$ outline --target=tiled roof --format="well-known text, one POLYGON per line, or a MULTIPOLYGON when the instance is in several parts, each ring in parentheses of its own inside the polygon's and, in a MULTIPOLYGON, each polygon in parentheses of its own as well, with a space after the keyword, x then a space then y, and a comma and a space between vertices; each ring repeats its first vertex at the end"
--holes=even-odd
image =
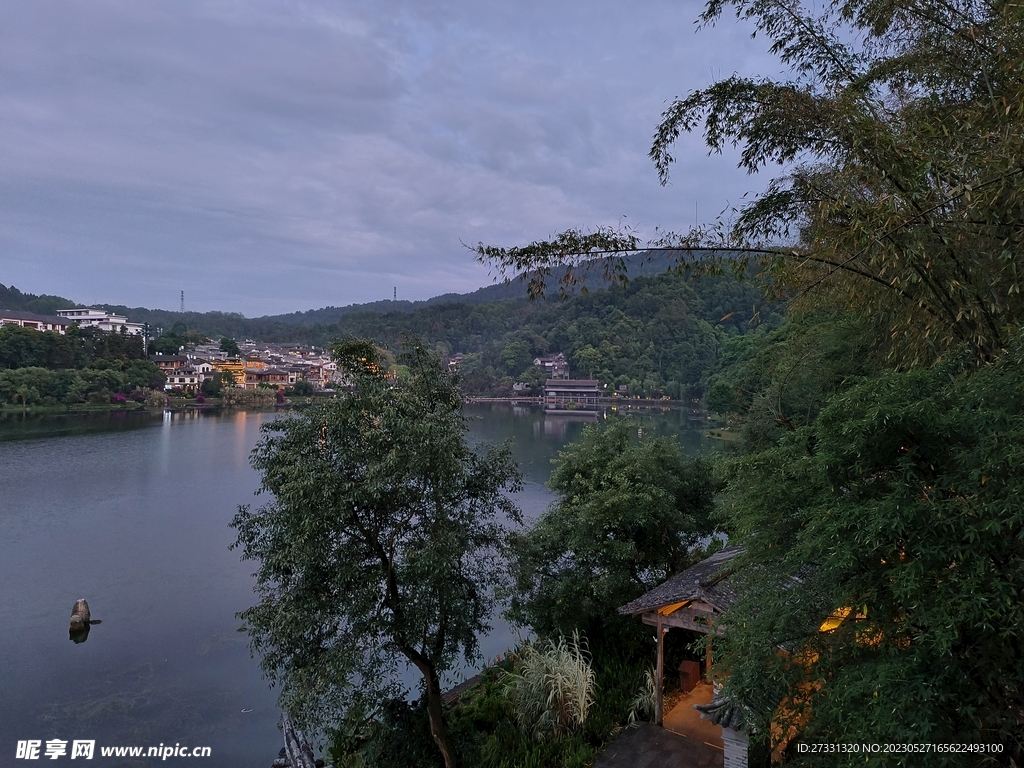
POLYGON ((694 709, 698 710, 703 718, 710 720, 713 724, 741 732, 745 731, 752 732, 756 730, 750 726, 750 712, 748 707, 724 696, 720 693, 716 693, 712 701, 703 705, 694 705, 694 709))
POLYGON ((4 318, 50 324, 69 325, 68 319, 63 317, 51 315, 42 315, 30 312, 14 310, 0 310, 0 318, 4 318))
POLYGON ((677 603, 695 600, 701 600, 720 610, 725 610, 735 601, 736 595, 729 583, 729 577, 732 573, 731 562, 744 549, 739 546, 727 547, 671 578, 644 595, 619 608, 618 613, 625 615, 634 615, 677 603))

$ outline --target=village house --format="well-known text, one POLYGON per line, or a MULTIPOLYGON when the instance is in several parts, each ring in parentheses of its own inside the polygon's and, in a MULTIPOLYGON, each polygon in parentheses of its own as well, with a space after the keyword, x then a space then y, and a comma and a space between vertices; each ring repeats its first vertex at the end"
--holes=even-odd
POLYGON ((179 355, 153 354, 149 358, 160 370, 166 374, 183 369, 191 367, 190 361, 187 356, 179 355))
POLYGON ((536 366, 542 367, 551 378, 562 379, 568 379, 569 371, 568 363, 564 354, 560 352, 554 355, 545 357, 538 357, 532 362, 536 366))
POLYGON ((191 367, 196 373, 200 375, 200 380, 202 381, 213 376, 217 371, 216 367, 208 360, 196 357, 190 357, 191 367))
POLYGON ((100 309, 83 307, 58 310, 56 314, 70 322, 74 322, 83 327, 95 327, 107 332, 121 332, 131 335, 137 335, 142 334, 144 326, 139 323, 130 323, 125 316, 113 314, 100 309))
POLYGON ((245 372, 245 389, 255 389, 261 384, 270 384, 275 386, 279 389, 285 388, 289 383, 289 373, 285 370, 263 366, 258 368, 247 368, 245 372))
POLYGON ((164 391, 171 391, 175 389, 180 389, 188 393, 192 393, 197 392, 202 382, 201 375, 190 369, 177 369, 169 372, 164 387, 164 391))
POLYGON ((206 360, 215 359, 225 359, 228 357, 227 353, 221 350, 219 342, 210 342, 208 343, 198 344, 192 349, 192 353, 199 358, 206 360))
POLYGON ((12 325, 42 331, 54 331, 64 335, 71 323, 65 318, 58 316, 41 315, 29 312, 13 310, 0 310, 0 325, 12 325))
POLYGON ((238 358, 227 358, 223 360, 210 361, 215 370, 223 374, 227 374, 231 376, 236 387, 244 387, 246 370, 244 362, 238 358))

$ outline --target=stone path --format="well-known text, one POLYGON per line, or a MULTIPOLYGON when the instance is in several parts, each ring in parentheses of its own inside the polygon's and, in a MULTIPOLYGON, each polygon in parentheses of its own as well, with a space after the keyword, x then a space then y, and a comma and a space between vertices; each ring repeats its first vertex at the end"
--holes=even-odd
POLYGON ((712 693, 711 686, 699 686, 664 717, 665 728, 646 723, 634 728, 627 728, 607 747, 594 764, 594 768, 723 768, 724 757, 721 728, 701 719, 693 704, 710 702, 712 693))
POLYGON ((686 737, 673 733, 651 723, 645 723, 638 727, 625 729, 605 750, 595 762, 594 768, 723 768, 723 753, 686 737))

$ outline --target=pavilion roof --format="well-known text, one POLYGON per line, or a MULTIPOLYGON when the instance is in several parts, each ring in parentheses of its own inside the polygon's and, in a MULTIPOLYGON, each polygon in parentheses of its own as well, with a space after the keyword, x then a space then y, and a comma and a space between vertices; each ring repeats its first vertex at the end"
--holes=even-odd
POLYGON ((619 614, 634 615, 656 610, 665 606, 697 600, 707 603, 719 611, 725 611, 736 599, 736 594, 729 583, 729 578, 733 572, 731 565, 733 559, 744 550, 740 545, 725 548, 667 580, 650 591, 618 609, 619 614))

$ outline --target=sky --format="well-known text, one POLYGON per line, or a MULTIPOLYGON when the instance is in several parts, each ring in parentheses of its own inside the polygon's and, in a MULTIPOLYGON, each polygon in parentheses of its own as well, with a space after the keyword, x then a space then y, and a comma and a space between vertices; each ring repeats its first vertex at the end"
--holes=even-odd
POLYGON ((660 115, 672 99, 732 74, 774 74, 779 67, 750 27, 728 18, 700 32, 694 24, 703 4, 686 0, 516 0, 381 0, 365 1, 177 0, 170 4, 129 0, 0 0, 0 282, 26 292, 56 294, 82 302, 178 309, 181 290, 188 311, 223 310, 256 316, 392 298, 419 300, 443 293, 471 291, 495 279, 463 244, 518 245, 545 238, 571 227, 633 225, 644 236, 707 222, 768 182, 736 169, 736 155, 709 156, 698 134, 680 139, 670 185, 661 186, 647 153, 660 115))

